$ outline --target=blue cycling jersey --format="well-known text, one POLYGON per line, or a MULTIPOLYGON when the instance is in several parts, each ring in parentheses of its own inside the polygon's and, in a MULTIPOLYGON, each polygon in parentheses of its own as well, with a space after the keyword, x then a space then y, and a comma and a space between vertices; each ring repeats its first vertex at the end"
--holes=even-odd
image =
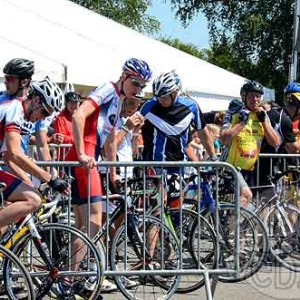
POLYGON ((143 159, 147 161, 181 161, 186 160, 185 149, 190 141, 189 131, 191 126, 198 130, 203 129, 206 124, 203 118, 201 110, 195 101, 185 96, 178 96, 173 103, 172 106, 167 108, 160 105, 160 104, 156 98, 147 101, 142 107, 140 112, 145 118, 145 123, 142 128, 142 132, 144 141, 143 159))

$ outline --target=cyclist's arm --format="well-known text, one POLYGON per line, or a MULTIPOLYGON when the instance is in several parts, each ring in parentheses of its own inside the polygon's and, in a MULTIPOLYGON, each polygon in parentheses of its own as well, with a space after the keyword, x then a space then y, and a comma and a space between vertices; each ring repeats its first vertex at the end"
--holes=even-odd
MULTIPOLYGON (((35 133, 36 140, 36 144, 38 155, 39 160, 44 161, 52 161, 52 156, 51 158, 50 150, 48 142, 48 139, 47 130, 40 130, 35 133)), ((50 167, 46 167, 47 172, 50 172, 50 167)))
POLYGON ((263 122, 262 121, 262 125, 264 129, 265 135, 265 137, 268 143, 272 146, 276 148, 276 147, 280 146, 281 140, 280 142, 280 137, 276 131, 275 131, 271 125, 271 123, 267 120, 263 122))
POLYGON ((214 147, 212 134, 210 133, 207 127, 204 127, 203 129, 199 131, 200 138, 205 149, 211 158, 212 157, 215 155, 215 149, 214 147))
MULTIPOLYGON (((32 161, 21 151, 20 138, 20 134, 16 132, 6 132, 5 136, 5 140, 7 148, 7 160, 11 161, 17 165, 18 167, 44 182, 49 182, 51 179, 51 175, 39 167, 32 161)), ((23 174, 18 174, 24 181, 23 174)))
POLYGON ((3 160, 9 169, 11 173, 17 176, 23 180, 25 182, 30 185, 33 185, 32 181, 29 178, 26 172, 20 168, 14 163, 9 159, 9 156, 7 151, 6 151, 2 153, 3 160))
POLYGON ((84 130, 86 119, 89 116, 96 110, 96 108, 92 103, 91 101, 84 101, 81 105, 74 113, 72 116, 72 122, 74 141, 75 146, 77 151, 78 157, 81 155, 85 155, 84 140, 84 130))
POLYGON ((238 133, 242 130, 245 125, 243 122, 240 122, 233 125, 234 126, 224 129, 222 129, 220 133, 220 139, 222 144, 224 145, 228 145, 234 137, 238 135, 238 133))
POLYGON ((192 145, 191 144, 192 142, 188 144, 185 149, 185 152, 188 157, 190 161, 199 161, 199 160, 196 154, 192 145))
MULTIPOLYGON (((116 137, 116 128, 114 127, 107 138, 105 142, 104 147, 105 156, 107 160, 112 162, 116 161, 116 159, 117 145, 115 135, 116 137)), ((116 178, 116 167, 111 167, 110 170, 110 175, 112 182, 115 182, 116 178)))

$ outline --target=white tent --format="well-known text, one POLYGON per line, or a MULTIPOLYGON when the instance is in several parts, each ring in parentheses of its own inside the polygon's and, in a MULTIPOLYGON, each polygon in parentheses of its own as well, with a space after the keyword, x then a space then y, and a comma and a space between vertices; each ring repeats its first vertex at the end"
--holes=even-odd
MULTIPOLYGON (((203 110, 218 109, 226 108, 229 99, 239 97, 239 89, 246 79, 232 73, 148 37, 66 0, 0 0, 1 15, 0 22, 0 47, 1 51, 0 66, 1 71, 7 61, 16 57, 22 57, 35 60, 37 64, 37 73, 34 79, 41 79, 46 73, 54 80, 61 82, 67 80, 73 83, 82 85, 95 86, 104 80, 115 80, 119 78, 124 61, 130 57, 145 59, 154 71, 154 75, 175 69, 182 79, 184 91, 191 93, 198 100, 203 110)), ((266 89, 265 100, 274 99, 274 91, 266 89)), ((148 91, 152 90, 149 84, 148 91)))

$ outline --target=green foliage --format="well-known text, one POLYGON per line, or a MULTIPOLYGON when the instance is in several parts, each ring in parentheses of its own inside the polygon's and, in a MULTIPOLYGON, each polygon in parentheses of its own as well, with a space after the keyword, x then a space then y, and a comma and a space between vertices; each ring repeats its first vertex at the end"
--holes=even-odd
POLYGON ((288 80, 288 76, 290 64, 290 57, 292 50, 293 20, 293 6, 294 0, 249 0, 245 1, 237 0, 170 0, 173 9, 176 15, 182 22, 185 27, 199 11, 203 12, 207 18, 212 49, 208 56, 209 61, 247 78, 257 80, 269 87, 275 88, 277 93, 276 98, 280 100, 282 96, 282 91, 288 80))
POLYGON ((173 39, 170 37, 163 37, 159 39, 160 41, 173 47, 177 49, 187 53, 201 59, 206 59, 205 52, 199 50, 198 47, 192 44, 186 44, 182 42, 178 39, 177 38, 173 39))
POLYGON ((155 17, 145 14, 146 11, 151 2, 150 0, 71 0, 71 1, 89 9, 115 21, 138 31, 143 32, 150 34, 157 33, 160 29, 160 23, 155 17))

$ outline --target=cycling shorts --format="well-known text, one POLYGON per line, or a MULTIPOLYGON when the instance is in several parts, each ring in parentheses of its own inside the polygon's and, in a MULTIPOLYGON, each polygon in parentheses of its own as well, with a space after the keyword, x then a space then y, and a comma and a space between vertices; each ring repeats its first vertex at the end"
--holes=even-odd
MULTIPOLYGON (((101 180, 98 172, 97 167, 91 169, 87 169, 83 167, 72 167, 69 173, 75 179, 72 183, 71 191, 72 199, 72 204, 82 205, 88 203, 88 195, 90 195, 90 203, 100 202, 102 198, 103 193, 101 180), (90 177, 90 191, 89 188, 89 175, 90 177)), ((85 153, 89 156, 94 157, 95 153, 95 149, 96 145, 89 143, 85 142, 85 153)), ((78 157, 76 151, 75 146, 73 146, 67 156, 65 160, 72 161, 78 161, 78 157)))
POLYGON ((15 190, 23 181, 14 175, 10 173, 0 170, 0 182, 2 182, 6 184, 6 186, 3 191, 3 196, 6 201, 9 197, 15 190))

